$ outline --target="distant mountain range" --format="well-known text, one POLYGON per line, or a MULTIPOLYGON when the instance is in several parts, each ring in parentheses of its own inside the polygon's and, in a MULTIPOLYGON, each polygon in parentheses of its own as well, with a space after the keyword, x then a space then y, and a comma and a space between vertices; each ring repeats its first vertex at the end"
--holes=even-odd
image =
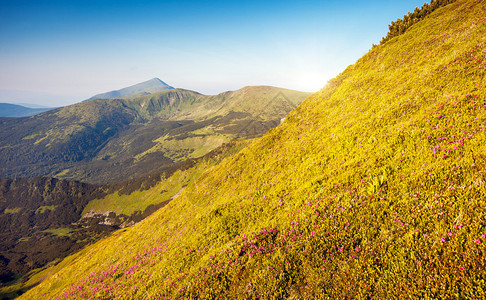
POLYGON ((164 82, 157 78, 153 78, 153 79, 121 89, 103 93, 94 96, 84 101, 87 101, 97 99, 125 98, 129 98, 151 94, 162 91, 170 89, 174 89, 173 87, 168 85, 164 82))
POLYGON ((57 109, 26 119, 22 118, 12 119, 8 118, 0 119, 0 177, 23 177, 46 176, 102 184, 139 177, 147 173, 162 170, 187 159, 202 156, 229 140, 254 138, 262 135, 271 128, 277 126, 288 113, 311 94, 307 93, 265 86, 248 87, 232 92, 227 92, 214 96, 208 96, 192 91, 172 88, 158 79, 154 79, 114 92, 103 94, 107 97, 117 94, 126 96, 138 93, 149 93, 161 88, 166 90, 128 99, 96 99, 57 109))
POLYGON ((29 108, 36 108, 36 109, 38 108, 53 109, 53 107, 50 107, 42 105, 30 103, 15 103, 15 104, 23 106, 29 108))
POLYGON ((26 117, 36 115, 43 112, 53 109, 53 108, 42 107, 34 108, 30 107, 26 107, 25 105, 14 104, 8 103, 0 103, 0 117, 26 117))

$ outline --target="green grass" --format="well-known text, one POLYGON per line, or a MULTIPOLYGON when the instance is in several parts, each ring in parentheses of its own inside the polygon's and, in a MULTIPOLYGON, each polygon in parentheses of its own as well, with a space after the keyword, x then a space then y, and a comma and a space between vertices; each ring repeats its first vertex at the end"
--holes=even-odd
POLYGON ((92 212, 97 213, 114 212, 117 214, 124 214, 129 216, 138 211, 144 211, 150 204, 158 204, 171 199, 175 195, 180 191, 188 184, 192 182, 201 172, 204 167, 203 165, 199 165, 197 170, 194 168, 182 171, 176 171, 172 176, 156 186, 144 191, 136 191, 128 195, 119 195, 118 192, 108 195, 102 199, 97 199, 90 201, 83 211, 82 215, 92 212))
POLYGON ((162 152, 167 157, 176 162, 191 158, 195 158, 200 157, 208 153, 224 143, 229 141, 230 139, 226 136, 212 132, 211 135, 189 137, 182 139, 168 139, 167 135, 154 140, 156 144, 151 148, 146 151, 135 156, 135 161, 138 161, 149 153, 162 152))
POLYGON ((4 210, 4 214, 11 214, 18 213, 23 209, 19 207, 17 208, 7 208, 4 210))
POLYGON ((55 210, 58 206, 56 205, 52 205, 50 206, 41 206, 38 208, 37 209, 35 213, 37 214, 42 213, 43 213, 55 210))
POLYGON ((236 154, 204 173, 166 206, 135 226, 116 233, 70 257, 57 268, 55 274, 24 295, 25 299, 47 298, 70 299, 92 298, 237 299, 327 299, 346 298, 481 299, 486 297, 486 219, 486 188, 484 172, 486 165, 486 23, 486 3, 477 0, 459 1, 439 9, 401 35, 372 50, 288 115, 284 123, 236 154))
POLYGON ((53 229, 48 229, 41 232, 49 233, 55 236, 64 237, 69 237, 73 233, 73 229, 71 228, 57 228, 53 229))

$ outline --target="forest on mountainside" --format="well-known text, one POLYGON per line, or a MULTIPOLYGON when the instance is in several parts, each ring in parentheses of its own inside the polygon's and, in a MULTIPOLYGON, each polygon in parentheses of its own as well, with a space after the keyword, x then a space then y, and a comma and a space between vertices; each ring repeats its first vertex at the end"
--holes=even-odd
POLYGON ((455 2, 457 0, 433 0, 429 3, 425 3, 421 8, 417 8, 412 12, 410 12, 401 19, 400 18, 395 21, 392 21, 389 27, 389 31, 386 36, 382 38, 380 44, 384 44, 389 40, 406 32, 410 27, 423 19, 439 8, 455 2))

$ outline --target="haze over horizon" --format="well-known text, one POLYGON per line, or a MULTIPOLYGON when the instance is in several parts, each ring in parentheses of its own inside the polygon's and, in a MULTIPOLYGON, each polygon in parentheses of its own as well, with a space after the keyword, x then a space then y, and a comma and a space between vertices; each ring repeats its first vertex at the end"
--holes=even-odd
POLYGON ((0 102, 18 103, 23 102, 52 106, 61 106, 81 101, 99 93, 115 90, 157 77, 171 86, 193 90, 206 94, 215 94, 249 85, 268 85, 312 92, 319 90, 330 79, 336 76, 370 49, 373 43, 378 44, 388 30, 388 24, 424 2, 419 0, 395 1, 378 0, 374 1, 256 1, 234 2, 215 1, 208 3, 191 1, 43 1, 4 0, 0 2, 0 64, 2 68, 0 75, 0 102))

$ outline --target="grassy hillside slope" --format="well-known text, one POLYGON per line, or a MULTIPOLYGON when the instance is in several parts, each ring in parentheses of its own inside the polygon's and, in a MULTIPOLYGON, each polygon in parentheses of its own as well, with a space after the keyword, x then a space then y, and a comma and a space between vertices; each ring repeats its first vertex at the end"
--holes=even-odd
POLYGON ((96 298, 253 298, 282 298, 299 299, 322 298, 486 298, 486 249, 485 148, 486 98, 485 79, 486 57, 486 2, 477 0, 459 0, 439 9, 411 27, 403 34, 372 50, 291 113, 282 124, 237 154, 205 173, 168 205, 137 225, 119 232, 67 258, 51 271, 58 271, 24 295, 24 299, 56 297, 60 299, 96 298))
POLYGON ((139 177, 156 171, 160 171, 186 159, 200 157, 224 143, 236 138, 243 139, 258 137, 262 135, 269 129, 277 126, 286 115, 310 94, 285 89, 259 86, 246 88, 213 96, 207 96, 189 90, 173 89, 131 99, 92 100, 65 107, 32 117, 15 119, 0 118, 0 177, 23 177, 44 176, 102 184, 111 183, 139 177))

